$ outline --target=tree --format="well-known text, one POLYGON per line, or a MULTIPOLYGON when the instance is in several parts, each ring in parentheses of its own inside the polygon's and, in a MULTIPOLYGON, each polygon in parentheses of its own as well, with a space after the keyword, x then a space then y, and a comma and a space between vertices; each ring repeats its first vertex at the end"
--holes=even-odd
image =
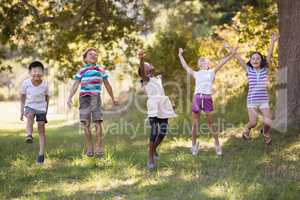
POLYGON ((293 127, 300 128, 300 69, 299 65, 300 61, 300 16, 299 12, 300 8, 300 1, 290 0, 278 0, 279 14, 279 27, 280 31, 279 50, 279 68, 278 79, 277 92, 276 115, 276 119, 274 125, 281 129, 287 125, 293 127))
MULTIPOLYGON (((72 1, 62 0, 41 1, 31 0, 21 0, 17 1, 5 0, 1 0, 0 9, 0 61, 8 59, 28 57, 30 56, 36 59, 52 60, 59 63, 61 67, 61 78, 69 78, 77 69, 78 65, 81 61, 81 53, 86 47, 93 46, 104 51, 116 48, 116 44, 125 43, 127 46, 124 54, 129 54, 135 46, 139 42, 135 34, 144 27, 142 15, 143 1, 131 0, 118 0, 114 1, 106 0, 76 0, 72 1)), ((109 60, 104 57, 103 61, 109 60)))

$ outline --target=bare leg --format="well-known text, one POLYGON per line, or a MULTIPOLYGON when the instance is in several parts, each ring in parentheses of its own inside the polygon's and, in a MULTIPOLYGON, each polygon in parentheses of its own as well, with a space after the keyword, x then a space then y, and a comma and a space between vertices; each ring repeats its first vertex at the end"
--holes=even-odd
POLYGON ((271 127, 272 122, 270 110, 269 108, 263 108, 261 109, 260 109, 262 113, 264 122, 263 133, 265 139, 265 143, 268 144, 270 143, 271 139, 269 131, 271 127))
POLYGON ((219 146, 220 145, 219 140, 218 134, 216 130, 214 130, 213 123, 213 114, 211 111, 210 113, 206 113, 206 119, 207 125, 210 131, 210 132, 214 138, 215 141, 214 142, 216 146, 219 146))
POLYGON ((102 142, 102 123, 101 121, 97 121, 96 123, 95 121, 96 135, 96 153, 99 154, 101 153, 101 155, 103 151, 102 142))
POLYGON ((243 138, 246 139, 250 139, 250 132, 252 128, 256 127, 257 123, 257 119, 258 113, 256 108, 248 108, 248 114, 249 120, 247 124, 243 133, 243 138))
POLYGON ((39 155, 44 155, 45 151, 45 141, 46 143, 45 139, 46 141, 45 136, 45 122, 37 122, 38 127, 39 139, 39 155))
POLYGON ((93 149, 92 136, 90 124, 90 121, 85 121, 83 124, 84 128, 86 143, 87 153, 93 153, 93 149))
POLYGON ((199 113, 194 113, 193 111, 192 116, 193 123, 192 128, 192 145, 194 146, 196 145, 197 137, 198 130, 199 124, 199 119, 200 113, 198 112, 199 113))
POLYGON ((32 136, 33 130, 34 116, 34 115, 30 113, 26 115, 27 121, 26 127, 27 135, 28 135, 32 136))

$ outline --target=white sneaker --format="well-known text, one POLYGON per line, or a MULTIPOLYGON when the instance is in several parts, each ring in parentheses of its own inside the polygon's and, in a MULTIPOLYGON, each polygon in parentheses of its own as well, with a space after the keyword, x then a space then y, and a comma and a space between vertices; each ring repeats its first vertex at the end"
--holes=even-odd
POLYGON ((215 147, 216 153, 219 157, 220 156, 222 155, 222 150, 220 145, 216 145, 215 147))
POLYGON ((194 145, 192 145, 191 151, 193 156, 196 156, 198 154, 199 148, 199 143, 198 142, 194 145))

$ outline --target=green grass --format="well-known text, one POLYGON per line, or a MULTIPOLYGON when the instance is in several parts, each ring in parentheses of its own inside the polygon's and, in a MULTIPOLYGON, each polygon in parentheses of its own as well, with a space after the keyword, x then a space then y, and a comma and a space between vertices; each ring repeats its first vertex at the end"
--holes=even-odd
POLYGON ((258 133, 258 129, 253 132, 254 139, 248 142, 242 140, 239 136, 247 117, 244 101, 245 97, 241 95, 232 98, 226 106, 226 113, 222 113, 217 105, 216 119, 222 119, 226 122, 234 123, 234 127, 223 129, 221 134, 224 156, 216 157, 213 146, 213 140, 208 136, 203 134, 199 136, 201 149, 197 157, 193 157, 190 153, 190 141, 189 130, 185 128, 190 126, 190 115, 179 113, 179 117, 171 122, 171 131, 159 150, 161 157, 155 170, 150 171, 146 168, 148 136, 141 127, 134 131, 122 129, 123 132, 117 132, 114 128, 114 122, 119 122, 124 125, 127 121, 135 125, 144 123, 144 115, 131 109, 130 113, 108 119, 104 125, 105 134, 104 138, 105 150, 105 156, 101 159, 94 158, 90 159, 84 156, 84 137, 78 128, 78 124, 65 126, 63 121, 49 122, 47 130, 47 147, 46 160, 44 166, 36 166, 35 161, 38 150, 38 137, 35 133, 34 144, 24 144, 24 130, 0 129, 0 199, 7 199, 152 199, 250 199, 269 200, 273 199, 292 200, 300 199, 300 143, 299 132, 291 131, 287 133, 279 133, 272 130, 273 142, 272 147, 266 147, 258 133))

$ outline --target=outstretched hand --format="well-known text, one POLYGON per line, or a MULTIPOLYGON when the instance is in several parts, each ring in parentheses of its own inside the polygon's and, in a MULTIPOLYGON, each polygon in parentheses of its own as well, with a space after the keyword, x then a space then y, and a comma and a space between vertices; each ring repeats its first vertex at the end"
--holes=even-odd
POLYGON ((274 42, 278 41, 279 37, 280 36, 276 33, 272 33, 271 36, 271 41, 274 42))
POLYGON ((145 55, 143 50, 141 50, 138 54, 139 59, 144 59, 145 55))
POLYGON ((229 50, 231 53, 235 53, 239 47, 240 46, 238 46, 234 48, 227 43, 224 43, 224 48, 229 50))
POLYGON ((183 52, 183 49, 181 48, 178 49, 178 53, 180 56, 183 52))

